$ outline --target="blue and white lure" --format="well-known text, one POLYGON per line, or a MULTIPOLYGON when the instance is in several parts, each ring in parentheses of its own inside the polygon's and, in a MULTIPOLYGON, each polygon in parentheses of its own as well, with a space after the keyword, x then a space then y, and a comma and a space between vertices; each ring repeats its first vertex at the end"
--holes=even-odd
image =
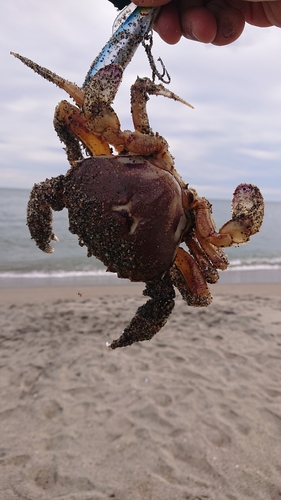
POLYGON ((133 3, 130 6, 125 8, 118 16, 113 26, 113 33, 111 37, 92 64, 86 76, 83 88, 87 86, 92 76, 96 74, 99 69, 111 64, 119 64, 124 70, 131 60, 136 50, 150 30, 153 22, 158 14, 159 8, 152 8, 136 7, 133 3))

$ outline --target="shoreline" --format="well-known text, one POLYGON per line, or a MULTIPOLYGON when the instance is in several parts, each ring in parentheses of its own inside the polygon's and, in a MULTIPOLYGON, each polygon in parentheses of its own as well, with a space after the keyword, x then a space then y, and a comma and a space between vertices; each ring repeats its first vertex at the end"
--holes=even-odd
MULTIPOLYGON (((114 286, 122 288, 130 285, 134 286, 143 285, 138 283, 132 283, 126 279, 120 279, 115 275, 111 273, 106 273, 94 275, 92 274, 75 275, 75 274, 70 275, 66 273, 58 275, 32 276, 32 274, 25 276, 18 275, 8 276, 4 273, 0 278, 0 290, 23 288, 22 289, 36 288, 87 287, 107 287, 114 286)), ((242 285, 246 284, 250 285, 257 284, 281 284, 281 267, 267 269, 229 269, 220 273, 220 277, 218 283, 214 286, 223 285, 242 285)))
MULTIPOLYGON (((27 304, 43 304, 61 301, 61 302, 74 301, 78 303, 93 299, 98 297, 113 296, 120 297, 137 296, 141 297, 144 289, 144 284, 134 283, 118 285, 85 286, 71 285, 73 286, 47 287, 5 288, 0 289, 0 304, 3 306, 19 306, 27 304)), ((246 284, 219 284, 211 285, 210 288, 215 303, 217 297, 222 297, 227 295, 238 297, 244 295, 250 295, 258 297, 281 297, 281 283, 246 284)))

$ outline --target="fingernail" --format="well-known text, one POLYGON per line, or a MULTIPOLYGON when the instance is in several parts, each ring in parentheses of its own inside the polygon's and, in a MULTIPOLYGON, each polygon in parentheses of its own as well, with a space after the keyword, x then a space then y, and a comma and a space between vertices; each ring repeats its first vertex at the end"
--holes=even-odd
POLYGON ((183 32, 183 36, 188 39, 198 41, 200 41, 194 32, 194 29, 193 31, 192 27, 191 25, 188 29, 183 32))
POLYGON ((223 22, 222 27, 222 33, 225 38, 229 38, 234 36, 235 34, 235 30, 233 24, 230 20, 225 19, 223 22))

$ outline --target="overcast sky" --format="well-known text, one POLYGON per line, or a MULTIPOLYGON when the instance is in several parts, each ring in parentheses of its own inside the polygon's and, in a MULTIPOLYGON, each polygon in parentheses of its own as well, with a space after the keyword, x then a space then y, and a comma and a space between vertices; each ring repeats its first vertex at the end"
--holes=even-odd
MULTIPOLYGON (((148 107, 151 126, 168 140, 178 170, 187 182, 198 190, 200 195, 212 198, 228 199, 239 182, 252 182, 260 187, 266 200, 281 201, 281 29, 274 28, 262 29, 247 26, 240 40, 227 47, 216 47, 186 40, 170 47, 154 34, 154 58, 161 56, 172 78, 169 88, 195 106, 194 110, 159 96, 151 97, 148 107)), ((38 76, 9 54, 10 50, 20 53, 81 86, 92 61, 111 35, 111 28, 118 11, 106 0, 10 0, 1 4, 0 33, 1 40, 0 53, 0 97, 1 101, 0 142, 0 187, 14 187, 31 188, 34 183, 65 172, 68 168, 66 157, 52 124, 53 112, 56 105, 66 94, 38 76)), ((129 88, 137 76, 150 76, 150 68, 141 46, 126 71, 114 105, 124 129, 132 128, 130 113, 129 88)))

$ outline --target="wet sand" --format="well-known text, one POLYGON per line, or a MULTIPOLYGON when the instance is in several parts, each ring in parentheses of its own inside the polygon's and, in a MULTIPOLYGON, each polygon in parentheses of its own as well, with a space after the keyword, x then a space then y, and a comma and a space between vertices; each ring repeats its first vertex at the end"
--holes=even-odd
POLYGON ((0 289, 0 500, 7 500, 94 500, 98 499, 133 500, 260 500, 281 499, 281 284, 244 285, 217 285, 212 288, 214 303, 206 309, 189 308, 179 297, 167 325, 152 340, 114 351, 105 348, 106 341, 117 338, 145 298, 141 296, 142 286, 69 287, 17 289, 0 289))

